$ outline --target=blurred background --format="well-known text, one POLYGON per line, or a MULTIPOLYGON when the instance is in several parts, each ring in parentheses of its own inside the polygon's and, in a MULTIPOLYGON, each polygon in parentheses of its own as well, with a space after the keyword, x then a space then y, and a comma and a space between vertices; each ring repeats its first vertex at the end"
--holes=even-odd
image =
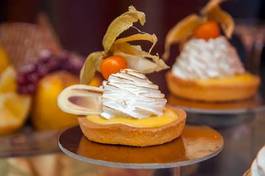
MULTIPOLYGON (((86 56, 93 51, 102 50, 102 38, 108 26, 113 19, 126 11, 129 5, 134 5, 137 9, 145 12, 148 21, 141 30, 151 33, 155 33, 158 37, 158 42, 154 50, 161 55, 164 51, 164 43, 167 32, 180 20, 191 13, 198 12, 208 2, 204 0, 93 0, 23 0, 0 0, 0 100, 4 102, 0 106, 0 141, 2 145, 0 149, 0 155, 4 159, 0 160, 0 176, 46 175, 149 175, 153 171, 138 171, 101 168, 83 164, 69 159, 62 155, 47 155, 39 156, 39 154, 58 152, 57 141, 58 130, 78 124, 76 120, 61 112, 56 105, 56 98, 60 91, 65 87, 78 82, 78 73, 86 56), (34 155, 38 156, 23 158, 5 158, 9 156, 34 155)), ((265 72, 265 53, 264 49, 265 29, 265 0, 231 0, 223 3, 222 7, 230 13, 235 19, 237 26, 231 41, 236 47, 245 65, 248 70, 261 76, 262 82, 264 82, 265 72)), ((264 142, 264 136, 260 136, 264 131, 260 130, 261 126, 256 126, 264 123, 259 121, 243 123, 237 126, 221 129, 223 135, 230 136, 227 140, 230 147, 226 153, 211 163, 207 163, 200 168, 196 167, 186 169, 186 175, 212 175, 213 171, 217 175, 226 175, 224 171, 228 169, 235 169, 229 175, 240 175, 247 169, 257 150, 264 142), (238 166, 233 167, 225 159, 239 148, 243 148, 241 152, 246 154, 240 158, 237 154, 233 161, 242 159, 238 166), (241 134, 246 134, 246 140, 240 138, 241 134), (256 134, 253 138, 253 128, 256 134)), ((165 72, 150 75, 151 80, 160 85, 163 92, 168 93, 164 77, 165 72)), ((169 66, 173 64, 178 53, 178 47, 174 45, 171 49, 171 57, 168 62, 169 66)), ((101 81, 101 76, 97 75, 91 84, 99 85, 101 81)))
MULTIPOLYGON (((37 23, 39 13, 46 14, 60 42, 64 49, 76 52, 86 57, 90 52, 102 49, 101 41, 105 31, 111 21, 117 16, 126 10, 129 5, 133 4, 140 10, 145 11, 147 18, 147 22, 142 30, 151 33, 155 33, 158 37, 159 41, 155 48, 162 56, 165 37, 169 29, 173 27, 179 20, 192 13, 197 12, 206 4, 207 0, 195 0, 191 1, 179 0, 170 1, 150 0, 137 1, 131 0, 122 0, 108 1, 102 0, 92 1, 80 0, 76 1, 66 0, 58 0, 54 1, 50 0, 28 0, 24 2, 17 0, 2 0, 0 6, 0 18, 1 22, 18 22, 37 23)), ((222 7, 232 15, 238 24, 249 25, 253 27, 262 26, 265 16, 264 1, 260 0, 231 0, 222 4, 222 7)), ((242 59, 245 63, 249 56, 247 52, 253 52, 253 50, 244 48, 245 47, 252 48, 256 44, 251 43, 241 36, 235 35, 231 41, 236 44, 242 59), (244 46, 245 44, 249 46, 244 46)), ((177 54, 177 47, 172 47, 171 58, 167 64, 172 65, 177 54)), ((252 71, 256 73, 255 62, 250 60, 247 67, 251 67, 252 71)), ((258 34, 250 28, 248 32, 243 29, 237 32, 249 35, 249 33, 258 34)), ((167 89, 163 88, 164 92, 167 89)), ((263 51, 259 49, 261 53, 263 51)))
MULTIPOLYGON (((48 15, 61 42, 65 49, 76 51, 86 56, 89 52, 101 49, 101 41, 105 31, 111 21, 120 14, 126 10, 128 6, 132 4, 140 10, 145 11, 147 18, 147 22, 143 29, 151 33, 155 33, 159 36, 158 48, 161 53, 163 50, 163 45, 165 36, 169 29, 184 17, 194 12, 197 12, 206 4, 207 0, 196 0, 190 1, 180 0, 168 1, 152 0, 154 1, 145 0, 139 1, 135 0, 122 0, 108 1, 102 0, 92 1, 80 0, 76 1, 66 0, 58 0, 54 1, 50 0, 29 0, 25 1, 13 0, 2 0, 0 5, 1 9, 1 22, 23 22, 36 23, 37 17, 39 13, 43 12, 48 15)), ((222 7, 227 10, 236 20, 250 21, 254 24, 259 24, 265 19, 264 4, 265 2, 261 0, 230 0, 229 2, 223 3, 222 7)))

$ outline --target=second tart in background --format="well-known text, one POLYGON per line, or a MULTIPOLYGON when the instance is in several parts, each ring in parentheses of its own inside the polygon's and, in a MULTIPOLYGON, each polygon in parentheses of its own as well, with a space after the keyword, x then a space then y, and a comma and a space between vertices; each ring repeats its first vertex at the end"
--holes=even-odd
POLYGON ((171 71, 168 72, 166 76, 168 86, 171 93, 179 97, 194 100, 216 102, 220 102, 246 99, 255 95, 257 91, 260 81, 259 77, 247 72, 243 66, 237 53, 236 49, 232 46, 228 40, 232 35, 234 28, 234 23, 232 17, 226 12, 219 7, 220 1, 216 1, 212 0, 201 10, 200 15, 192 14, 181 21, 173 28, 169 32, 167 36, 166 41, 164 58, 168 58, 169 49, 171 44, 176 43, 180 44, 181 48, 180 54, 176 59, 171 71))

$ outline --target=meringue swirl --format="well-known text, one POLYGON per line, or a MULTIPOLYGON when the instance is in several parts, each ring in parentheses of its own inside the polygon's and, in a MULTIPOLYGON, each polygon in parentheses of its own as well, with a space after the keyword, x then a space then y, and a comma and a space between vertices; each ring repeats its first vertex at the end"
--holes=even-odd
POLYGON ((251 167, 250 171, 252 176, 265 176, 265 145, 258 153, 257 157, 256 158, 253 162, 251 166, 251 167))
POLYGON ((148 117, 152 115, 163 115, 163 110, 167 101, 164 94, 161 93, 158 86, 154 84, 143 74, 134 70, 130 69, 125 69, 115 74, 110 75, 107 81, 104 81, 102 86, 104 90, 102 98, 103 106, 103 111, 101 114, 101 116, 108 119, 114 116, 128 116, 134 118, 140 119, 148 117))
POLYGON ((174 75, 184 79, 202 79, 213 78, 238 74, 244 73, 246 71, 242 65, 238 55, 234 47, 229 43, 225 37, 221 36, 220 37, 213 39, 206 40, 202 39, 191 39, 185 44, 172 69, 174 75))

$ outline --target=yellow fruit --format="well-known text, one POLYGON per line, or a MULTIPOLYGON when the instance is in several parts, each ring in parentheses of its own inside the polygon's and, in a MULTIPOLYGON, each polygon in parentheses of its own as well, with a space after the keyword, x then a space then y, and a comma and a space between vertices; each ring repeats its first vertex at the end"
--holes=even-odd
POLYGON ((15 92, 16 90, 16 73, 13 67, 8 67, 0 76, 0 94, 3 93, 11 92, 15 92))
POLYGON ((31 100, 30 96, 28 96, 18 95, 15 90, 16 90, 16 75, 15 71, 12 67, 8 67, 0 76, 0 134, 7 134, 13 132, 19 128, 22 127, 28 115, 30 108, 31 100))
POLYGON ((34 99, 33 108, 32 119, 33 123, 36 128, 41 130, 52 129, 61 129, 67 127, 73 126, 78 124, 77 120, 74 115, 64 113, 58 108, 57 103, 57 97, 62 90, 68 86, 79 83, 79 78, 67 72, 60 71, 62 72, 56 72, 48 75, 41 79, 38 85, 34 99))
POLYGON ((102 82, 102 78, 98 75, 95 75, 92 79, 89 84, 91 86, 96 86, 96 87, 100 86, 102 82))
POLYGON ((10 93, 0 94, 0 134, 7 134, 13 132, 19 128, 22 127, 28 115, 28 113, 30 109, 31 99, 29 96, 25 96, 19 95, 13 92, 10 93))
POLYGON ((0 48, 0 74, 7 68, 9 64, 9 60, 7 55, 3 48, 0 48))

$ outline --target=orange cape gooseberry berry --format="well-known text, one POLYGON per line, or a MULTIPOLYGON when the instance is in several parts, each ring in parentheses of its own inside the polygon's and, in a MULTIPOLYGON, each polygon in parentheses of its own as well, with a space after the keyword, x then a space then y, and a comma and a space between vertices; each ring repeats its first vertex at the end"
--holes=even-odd
POLYGON ((126 59, 120 56, 111 56, 103 60, 100 66, 100 69, 102 74, 105 79, 109 79, 108 78, 110 75, 118 72, 122 69, 124 69, 128 67, 126 59))
POLYGON ((218 38, 216 37, 220 36, 220 29, 217 23, 218 22, 212 21, 208 21, 202 24, 197 28, 193 31, 193 36, 196 38, 203 39, 207 40, 213 38, 218 38))

